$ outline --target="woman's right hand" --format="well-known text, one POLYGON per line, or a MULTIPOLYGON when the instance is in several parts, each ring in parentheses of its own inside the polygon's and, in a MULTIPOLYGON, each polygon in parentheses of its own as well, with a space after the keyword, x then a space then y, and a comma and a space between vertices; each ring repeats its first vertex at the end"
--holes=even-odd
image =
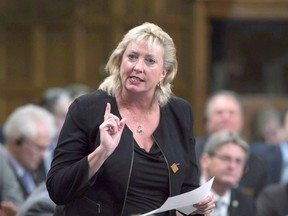
POLYGON ((108 155, 112 154, 112 153, 118 145, 124 128, 125 126, 125 120, 124 118, 120 120, 119 117, 118 117, 111 113, 111 107, 110 103, 107 103, 105 112, 104 116, 104 120, 102 124, 101 124, 99 128, 100 132, 100 142, 101 148, 105 149, 107 151, 108 155))
POLYGON ((100 134, 100 144, 92 153, 88 155, 88 161, 90 169, 89 170, 88 178, 90 179, 99 169, 104 162, 113 152, 118 145, 123 131, 125 126, 125 119, 120 120, 118 117, 111 113, 111 107, 110 103, 107 103, 104 116, 104 120, 102 124, 99 126, 100 134))

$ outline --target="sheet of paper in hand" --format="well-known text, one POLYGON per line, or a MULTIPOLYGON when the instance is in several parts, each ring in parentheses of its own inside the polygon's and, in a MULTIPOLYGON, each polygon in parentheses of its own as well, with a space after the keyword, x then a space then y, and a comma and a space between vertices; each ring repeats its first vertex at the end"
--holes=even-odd
POLYGON ((174 209, 176 209, 183 213, 187 215, 191 214, 192 212, 196 210, 193 206, 195 204, 203 199, 208 195, 211 190, 212 185, 215 177, 214 177, 209 180, 209 181, 202 185, 198 188, 186 193, 171 197, 168 198, 163 205, 159 208, 149 212, 141 215, 142 216, 146 216, 174 209))

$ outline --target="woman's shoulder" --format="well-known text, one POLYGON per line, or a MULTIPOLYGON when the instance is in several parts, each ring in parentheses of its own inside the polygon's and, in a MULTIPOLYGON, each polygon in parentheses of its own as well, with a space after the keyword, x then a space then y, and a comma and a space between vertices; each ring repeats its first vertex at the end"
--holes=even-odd
POLYGON ((112 96, 108 95, 108 93, 104 91, 100 90, 95 90, 95 91, 88 93, 78 97, 78 98, 75 99, 75 101, 81 101, 83 103, 88 103, 95 100, 102 100, 106 98, 112 98, 112 96))
POLYGON ((109 102, 114 105, 115 98, 109 95, 105 92, 101 90, 96 90, 96 91, 83 95, 75 99, 73 103, 70 106, 68 112, 68 116, 76 122, 82 122, 82 126, 85 121, 86 126, 87 125, 93 125, 96 123, 102 122, 105 111, 106 106, 108 101, 109 102))
POLYGON ((189 102, 185 99, 174 95, 172 96, 171 97, 169 101, 171 103, 178 103, 189 104, 189 102))
POLYGON ((191 119, 193 123, 193 116, 192 109, 188 101, 182 98, 176 96, 172 96, 167 104, 162 110, 166 115, 167 116, 173 116, 173 118, 176 118, 184 124, 182 125, 190 125, 191 123, 191 119))
POLYGON ((100 90, 96 90, 92 92, 81 96, 75 99, 76 100, 72 103, 72 107, 75 106, 79 107, 79 106, 83 109, 89 110, 92 109, 101 109, 106 106, 107 102, 113 103, 115 99, 115 98, 109 95, 108 94, 107 92, 100 90))
POLYGON ((173 109, 177 109, 179 112, 179 108, 181 110, 191 110, 191 106, 189 102, 183 98, 176 96, 172 96, 167 104, 167 106, 171 107, 173 109))

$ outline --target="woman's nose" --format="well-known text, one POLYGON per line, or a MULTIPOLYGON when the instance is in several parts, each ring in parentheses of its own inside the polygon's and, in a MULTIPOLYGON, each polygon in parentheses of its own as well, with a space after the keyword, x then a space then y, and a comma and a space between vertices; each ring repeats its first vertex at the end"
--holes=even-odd
POLYGON ((139 73, 143 73, 144 69, 144 64, 143 66, 144 62, 144 61, 139 59, 135 65, 133 69, 135 72, 139 73))

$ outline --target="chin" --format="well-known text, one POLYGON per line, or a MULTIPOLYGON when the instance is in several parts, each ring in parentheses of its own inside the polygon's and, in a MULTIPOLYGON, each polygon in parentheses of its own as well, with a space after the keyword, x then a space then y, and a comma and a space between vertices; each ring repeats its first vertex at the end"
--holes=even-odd
POLYGON ((234 179, 227 179, 223 180, 223 183, 227 185, 229 187, 233 187, 237 185, 238 183, 238 181, 234 179))

